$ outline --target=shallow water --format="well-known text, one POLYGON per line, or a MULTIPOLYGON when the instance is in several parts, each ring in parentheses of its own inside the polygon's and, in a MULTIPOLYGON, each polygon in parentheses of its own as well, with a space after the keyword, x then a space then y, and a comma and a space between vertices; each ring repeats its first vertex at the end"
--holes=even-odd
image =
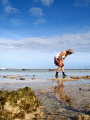
MULTIPOLYGON (((90 80, 80 79, 76 81, 68 81, 64 82, 64 87, 62 90, 61 88, 56 91, 55 90, 54 88, 59 86, 58 85, 57 81, 53 81, 50 79, 55 78, 55 71, 43 70, 24 70, 26 71, 20 70, 0 70, 0 89, 5 90, 15 90, 28 86, 34 91, 40 101, 42 105, 46 107, 44 110, 46 117, 42 119, 49 120, 47 119, 56 120, 73 120, 74 118, 75 117, 82 114, 90 114, 90 108, 87 107, 90 105, 90 80), (8 76, 6 75, 13 76, 18 75, 23 77, 26 80, 14 79, 10 79, 9 77, 5 78, 2 76, 8 76), (33 80, 31 79, 32 77, 33 79, 33 80), (43 93, 40 92, 44 91, 43 92, 43 93), (66 95, 66 99, 65 97, 66 95)), ((67 73, 67 78, 70 78, 70 76, 90 76, 90 70, 65 70, 66 75, 67 73)), ((60 70, 59 77, 60 78, 62 78, 62 74, 60 70)), ((60 82, 61 84, 61 81, 60 82)))

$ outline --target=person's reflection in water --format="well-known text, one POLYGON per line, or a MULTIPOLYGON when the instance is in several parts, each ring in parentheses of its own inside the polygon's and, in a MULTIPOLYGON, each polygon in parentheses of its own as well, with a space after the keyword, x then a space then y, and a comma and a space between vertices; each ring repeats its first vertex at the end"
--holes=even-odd
POLYGON ((71 105, 72 103, 72 99, 67 96, 64 91, 64 81, 63 79, 61 83, 58 81, 57 80, 58 85, 59 86, 55 87, 54 94, 55 92, 55 95, 58 99, 71 105))

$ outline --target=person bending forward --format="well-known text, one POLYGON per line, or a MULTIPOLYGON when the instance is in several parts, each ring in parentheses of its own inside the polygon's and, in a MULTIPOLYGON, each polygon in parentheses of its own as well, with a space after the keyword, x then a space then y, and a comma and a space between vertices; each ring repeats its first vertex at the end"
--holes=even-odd
POLYGON ((64 60, 66 57, 67 56, 73 54, 71 53, 75 54, 74 53, 72 49, 70 49, 66 51, 62 51, 62 52, 55 55, 54 58, 54 64, 58 66, 55 76, 58 77, 58 75, 60 68, 62 68, 62 72, 63 76, 66 76, 64 72, 64 60))

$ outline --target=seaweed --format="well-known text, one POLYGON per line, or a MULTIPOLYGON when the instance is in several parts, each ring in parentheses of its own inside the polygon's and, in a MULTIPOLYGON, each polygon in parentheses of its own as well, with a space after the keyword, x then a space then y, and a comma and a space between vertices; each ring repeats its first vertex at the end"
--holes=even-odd
POLYGON ((26 88, 19 89, 16 91, 14 91, 14 90, 10 92, 8 91, 4 91, 0 90, 0 120, 9 119, 14 119, 16 118, 23 119, 25 118, 25 114, 29 114, 34 112, 38 110, 36 109, 41 106, 41 104, 34 92, 32 91, 30 87, 24 87, 26 88))

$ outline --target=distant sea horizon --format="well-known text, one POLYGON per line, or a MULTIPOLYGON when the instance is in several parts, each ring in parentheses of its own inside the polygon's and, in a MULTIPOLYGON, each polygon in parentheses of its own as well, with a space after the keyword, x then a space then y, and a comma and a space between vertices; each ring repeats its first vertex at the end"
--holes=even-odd
MULTIPOLYGON (((38 69, 34 69, 30 68, 32 69, 28 68, 0 68, 0 70, 46 70, 53 71, 58 69, 45 69, 47 68, 43 69, 45 68, 40 69, 36 68, 38 69)), ((85 68, 80 68, 76 69, 75 67, 75 69, 73 68, 67 69, 69 68, 65 68, 65 70, 90 70, 90 69, 87 68, 83 69, 85 68)))

